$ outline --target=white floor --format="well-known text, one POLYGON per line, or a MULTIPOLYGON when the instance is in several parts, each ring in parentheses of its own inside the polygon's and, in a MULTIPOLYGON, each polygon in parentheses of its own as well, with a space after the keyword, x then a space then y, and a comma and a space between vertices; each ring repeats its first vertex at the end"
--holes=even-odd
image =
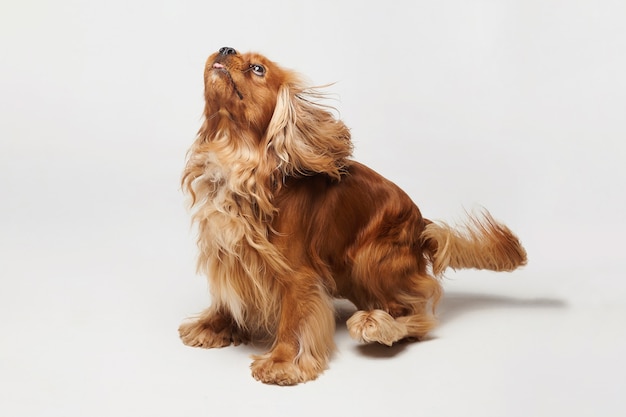
MULTIPOLYGON (((338 303, 337 351, 328 369, 318 380, 295 387, 266 386, 252 379, 248 368, 251 354, 259 352, 257 347, 243 346, 214 350, 194 349, 181 345, 176 331, 179 320, 203 307, 207 301, 204 280, 191 274, 191 258, 167 256, 168 244, 155 244, 152 253, 144 253, 133 260, 130 246, 121 236, 117 247, 94 255, 76 242, 72 252, 110 259, 109 264, 64 264, 55 250, 31 259, 12 256, 4 261, 3 291, 0 296, 2 324, 0 395, 0 414, 8 416, 131 416, 250 415, 261 416, 294 415, 311 416, 324 415, 543 416, 621 416, 625 413, 626 371, 625 293, 623 283, 611 288, 597 286, 598 275, 612 271, 548 269, 531 265, 511 275, 469 271, 451 274, 445 284, 447 292, 439 308, 441 323, 428 341, 387 347, 359 344, 350 339, 342 321, 352 308, 348 303, 338 303)), ((615 282, 623 277, 613 270, 615 282)))

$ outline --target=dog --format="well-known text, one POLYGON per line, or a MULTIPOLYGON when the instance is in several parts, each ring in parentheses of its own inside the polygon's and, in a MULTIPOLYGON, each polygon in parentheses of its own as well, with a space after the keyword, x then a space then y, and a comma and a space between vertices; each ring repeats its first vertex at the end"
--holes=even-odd
POLYGON ((373 170, 351 159, 353 147, 349 130, 322 101, 324 94, 317 88, 308 88, 299 75, 256 53, 242 53, 225 46, 209 57, 204 70, 204 121, 188 153, 181 183, 184 191, 190 196, 193 222, 198 229, 198 271, 208 276, 212 300, 210 307, 198 315, 183 322, 178 331, 184 344, 195 347, 216 348, 265 339, 271 347, 267 353, 253 357, 252 376, 265 384, 292 385, 316 379, 326 369, 334 349, 335 299, 347 299, 358 308, 346 323, 351 336, 360 342, 390 345, 401 340, 422 340, 436 323, 434 311, 442 293, 440 279, 445 269, 475 268, 509 272, 527 263, 527 255, 518 238, 504 225, 494 220, 488 212, 468 216, 466 223, 456 227, 426 219, 406 193, 373 170))

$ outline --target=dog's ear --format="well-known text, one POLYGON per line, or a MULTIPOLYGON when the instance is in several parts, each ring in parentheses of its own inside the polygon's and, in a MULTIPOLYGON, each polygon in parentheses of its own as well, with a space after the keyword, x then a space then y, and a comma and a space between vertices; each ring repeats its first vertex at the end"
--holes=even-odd
POLYGON ((346 159, 352 154, 352 146, 349 129, 331 113, 332 108, 319 103, 324 94, 314 89, 301 87, 298 82, 287 82, 280 86, 273 115, 266 131, 265 141, 267 150, 274 157, 278 170, 285 176, 294 176, 311 175, 317 173, 324 173, 339 180, 345 169, 346 159))

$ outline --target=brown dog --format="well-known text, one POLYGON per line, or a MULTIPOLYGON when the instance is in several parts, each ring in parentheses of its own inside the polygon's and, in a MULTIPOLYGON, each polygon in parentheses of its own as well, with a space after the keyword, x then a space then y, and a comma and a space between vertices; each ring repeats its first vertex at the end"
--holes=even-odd
POLYGON ((189 153, 182 180, 183 188, 192 196, 193 218, 199 229, 199 270, 208 275, 213 299, 212 305, 197 317, 180 325, 180 336, 186 345, 208 348, 221 347, 263 337, 272 341, 271 351, 255 357, 251 367, 253 376, 264 383, 290 385, 314 379, 325 369, 332 351, 335 325, 333 298, 346 298, 359 309, 347 322, 351 336, 358 340, 389 345, 402 339, 422 339, 435 324, 433 313, 442 291, 438 278, 446 268, 476 268, 508 272, 526 263, 526 253, 515 236, 487 213, 456 231, 444 223, 434 223, 422 217, 418 208, 402 190, 366 166, 349 159, 352 149, 349 130, 328 108, 316 102, 323 95, 302 85, 298 75, 255 53, 242 54, 226 46, 208 58, 205 70, 205 120, 189 153))

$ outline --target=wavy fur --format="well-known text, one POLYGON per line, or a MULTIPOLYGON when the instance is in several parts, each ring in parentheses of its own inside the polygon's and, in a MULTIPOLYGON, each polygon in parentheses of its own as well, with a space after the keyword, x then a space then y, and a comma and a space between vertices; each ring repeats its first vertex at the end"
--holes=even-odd
POLYGON ((268 353, 254 357, 252 376, 266 383, 289 385, 314 379, 324 370, 333 351, 334 319, 333 298, 347 298, 359 308, 347 323, 351 335, 358 340, 390 345, 401 339, 421 339, 436 324, 433 313, 442 291, 437 277, 448 267, 511 270, 526 263, 526 255, 517 238, 506 228, 487 215, 464 230, 425 220, 411 199, 397 186, 370 169, 350 159, 352 145, 348 128, 333 115, 332 109, 320 103, 323 93, 306 87, 298 75, 255 53, 240 54, 231 48, 224 48, 209 57, 205 69, 205 120, 189 151, 181 185, 190 197, 193 221, 198 227, 198 271, 208 276, 213 300, 209 308, 179 327, 183 343, 204 348, 220 347, 265 338, 272 344, 268 353))

